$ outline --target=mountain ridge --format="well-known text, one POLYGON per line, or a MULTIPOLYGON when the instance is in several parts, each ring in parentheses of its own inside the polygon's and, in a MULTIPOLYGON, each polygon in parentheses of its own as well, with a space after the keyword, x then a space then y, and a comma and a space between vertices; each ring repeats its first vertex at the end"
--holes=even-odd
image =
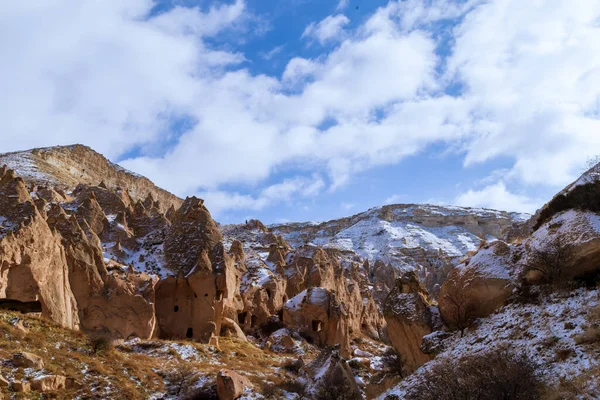
POLYGON ((47 186, 66 191, 73 191, 79 183, 98 185, 103 182, 109 189, 115 190, 120 188, 127 189, 130 195, 134 201, 145 201, 150 194, 154 200, 159 202, 159 209, 164 212, 172 206, 177 208, 183 203, 182 199, 166 190, 155 185, 149 178, 127 170, 119 165, 110 161, 106 157, 87 146, 79 144, 45 147, 5 153, 0 153, 0 165, 6 164, 8 168, 16 171, 19 176, 23 178, 28 185, 47 186))

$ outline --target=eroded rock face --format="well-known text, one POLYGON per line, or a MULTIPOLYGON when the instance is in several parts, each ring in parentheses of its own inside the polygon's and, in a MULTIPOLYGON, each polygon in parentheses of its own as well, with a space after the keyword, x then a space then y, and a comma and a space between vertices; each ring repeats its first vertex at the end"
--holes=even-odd
POLYGON ((222 241, 222 236, 217 226, 204 205, 202 200, 195 197, 190 197, 185 200, 172 219, 172 224, 167 233, 164 246, 166 263, 168 268, 174 272, 180 272, 186 275, 195 267, 203 251, 211 255, 218 243, 222 241))
POLYGON ((310 341, 320 346, 339 344, 341 356, 350 357, 350 339, 348 329, 348 313, 346 307, 341 303, 333 292, 319 287, 313 287, 289 300, 283 310, 283 323, 297 330, 310 341))
POLYGON ((208 343, 219 334, 223 305, 222 293, 219 300, 214 273, 200 270, 192 273, 187 277, 168 277, 159 281, 156 287, 156 313, 158 321, 158 337, 164 339, 193 339, 204 343, 208 343))
POLYGON ((42 308, 42 315, 66 327, 77 328, 79 323, 74 296, 68 283, 68 273, 65 254, 60 244, 60 237, 50 230, 43 215, 36 208, 22 179, 15 177, 13 172, 8 170, 0 178, 0 208, 1 212, 0 243, 0 298, 12 299, 24 302, 40 301, 42 308))
POLYGON ((314 360, 301 369, 301 373, 305 375, 309 382, 308 389, 310 393, 318 398, 329 398, 362 399, 361 393, 356 383, 353 372, 341 354, 339 346, 331 346, 322 350, 314 360))
MULTIPOLYGON (((567 264, 562 272, 562 279, 569 279, 587 274, 592 274, 600 270, 600 215, 589 211, 569 210, 555 215, 531 235, 523 244, 525 254, 522 264, 526 264, 529 257, 534 249, 543 250, 554 242, 558 242, 562 246, 568 248, 570 253, 569 260, 564 260, 567 264)), ((544 278, 540 276, 531 278, 534 281, 544 278)))
MULTIPOLYGON (((447 281, 442 285, 438 299, 439 308, 442 318, 451 326, 462 325, 469 322, 468 319, 486 317, 504 305, 514 289, 513 278, 516 269, 515 258, 519 254, 519 250, 501 241, 496 241, 484 247, 464 263, 451 272, 447 281)), ((458 326, 459 330, 464 327, 458 326)))
POLYGON ((421 350, 422 341, 424 336, 430 334, 434 329, 435 320, 426 290, 420 284, 415 272, 410 272, 397 279, 395 287, 386 298, 384 309, 384 316, 386 320, 389 340, 396 351, 401 355, 407 372, 411 372, 430 360, 432 357, 421 350))

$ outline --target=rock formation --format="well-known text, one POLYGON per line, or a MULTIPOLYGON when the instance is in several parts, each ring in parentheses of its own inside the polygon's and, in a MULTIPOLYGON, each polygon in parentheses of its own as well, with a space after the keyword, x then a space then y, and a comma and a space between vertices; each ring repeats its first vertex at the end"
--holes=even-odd
POLYGON ((384 309, 384 316, 387 323, 387 329, 389 340, 394 348, 402 358, 406 371, 410 373, 432 358, 421 350, 422 338, 435 330, 435 311, 433 311, 426 291, 419 282, 415 272, 410 272, 397 279, 395 286, 386 299, 384 309))

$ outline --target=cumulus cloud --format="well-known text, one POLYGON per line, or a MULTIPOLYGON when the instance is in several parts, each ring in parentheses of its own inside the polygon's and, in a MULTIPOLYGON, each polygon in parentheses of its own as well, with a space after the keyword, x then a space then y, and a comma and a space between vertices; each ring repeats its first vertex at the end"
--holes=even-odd
POLYGON ((324 180, 318 174, 311 177, 297 177, 283 180, 281 183, 274 184, 265 188, 256 196, 245 195, 235 192, 230 192, 218 190, 211 190, 198 193, 205 201, 206 205, 213 213, 217 214, 224 210, 234 210, 238 209, 257 210, 261 210, 269 206, 298 199, 309 198, 316 196, 322 191, 325 186, 324 180))
POLYGON ((487 186, 479 190, 470 190, 460 195, 456 199, 456 205, 471 207, 479 207, 517 212, 530 213, 534 213, 544 202, 539 199, 532 199, 526 196, 512 193, 508 190, 503 182, 487 186))
MULTIPOLYGON (((200 194, 220 209, 237 208, 260 209, 279 201, 292 201, 296 195, 309 197, 340 188, 362 170, 395 163, 434 144, 457 151, 468 167, 498 158, 513 160, 505 175, 513 187, 541 184, 559 188, 575 177, 587 158, 600 150, 600 28, 600 3, 595 0, 580 0, 576 8, 567 0, 430 1, 426 0, 390 1, 350 31, 347 17, 338 13, 308 27, 305 36, 323 43, 336 43, 336 47, 311 58, 291 58, 282 76, 255 74, 248 69, 243 49, 223 39, 251 33, 252 16, 242 0, 207 8, 176 7, 155 16, 151 0, 87 2, 48 0, 41 2, 8 2, 0 15, 0 88, 3 151, 82 141, 179 195, 200 194), (317 189, 304 181, 282 182, 264 187, 275 171, 287 170, 322 177, 317 189), (222 188, 241 183, 252 189, 253 196, 222 188), (182 133, 172 129, 181 119, 192 122, 182 133)), ((509 192, 503 183, 490 184, 483 189, 472 189, 456 199, 464 203, 532 211, 537 201, 509 192), (484 205, 486 193, 504 200, 484 205)))
POLYGON ((334 16, 330 15, 318 23, 312 23, 307 26, 302 35, 302 38, 307 38, 318 41, 322 45, 328 42, 337 41, 341 39, 345 36, 344 27, 346 25, 351 21, 343 14, 339 14, 334 16))
POLYGON ((337 5, 336 8, 337 11, 345 9, 349 4, 349 0, 339 0, 337 5))

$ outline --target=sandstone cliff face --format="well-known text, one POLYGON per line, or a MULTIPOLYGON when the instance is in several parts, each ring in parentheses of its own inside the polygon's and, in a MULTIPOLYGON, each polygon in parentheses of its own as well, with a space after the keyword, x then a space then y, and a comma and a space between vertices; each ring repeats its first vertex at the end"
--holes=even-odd
POLYGON ((68 281, 68 272, 65 251, 60 245, 60 237, 50 230, 43 216, 38 210, 31 199, 23 181, 15 176, 13 172, 4 170, 0 177, 0 209, 2 213, 0 220, 0 297, 26 302, 40 301, 42 309, 42 315, 66 327, 77 328, 79 323, 74 297, 68 281))
POLYGON ((28 185, 49 186, 55 189, 67 191, 73 190, 78 184, 99 185, 102 181, 108 189, 115 190, 119 188, 127 189, 133 200, 145 200, 150 194, 158 203, 159 209, 164 212, 171 206, 178 208, 181 204, 181 199, 164 190, 157 187, 148 179, 124 169, 112 163, 100 154, 85 146, 77 144, 70 146, 59 146, 12 153, 0 154, 0 166, 6 164, 8 168, 16 170, 28 185))
POLYGON ((404 275, 397 280, 394 288, 390 293, 385 302, 384 311, 389 339, 395 349, 402 357, 406 371, 410 373, 433 358, 429 355, 424 353, 421 349, 423 337, 434 331, 436 327, 435 314, 432 309, 427 292, 420 284, 415 273, 411 272, 404 275))
POLYGON ((400 204, 380 207, 349 217, 317 224, 309 223, 278 224, 271 227, 275 233, 279 233, 295 247, 308 243, 345 252, 351 252, 368 261, 369 270, 375 289, 373 295, 380 306, 392 287, 395 277, 408 270, 417 270, 420 278, 434 298, 438 295, 440 287, 455 264, 469 252, 475 251, 483 238, 489 241, 502 237, 516 230, 527 216, 491 210, 429 205, 404 205, 400 204))
POLYGON ((245 257, 243 278, 240 290, 243 301, 243 308, 236 317, 241 329, 254 334, 262 325, 277 322, 299 333, 307 340, 319 346, 338 344, 340 353, 348 358, 351 351, 350 343, 353 338, 364 336, 380 339, 384 331, 385 322, 379 309, 371 295, 370 284, 367 273, 362 267, 363 261, 356 255, 351 255, 336 250, 307 245, 294 249, 281 237, 273 234, 259 224, 253 223, 240 226, 229 226, 224 229, 225 242, 231 241, 231 254, 241 254, 238 243, 243 244, 245 257))

